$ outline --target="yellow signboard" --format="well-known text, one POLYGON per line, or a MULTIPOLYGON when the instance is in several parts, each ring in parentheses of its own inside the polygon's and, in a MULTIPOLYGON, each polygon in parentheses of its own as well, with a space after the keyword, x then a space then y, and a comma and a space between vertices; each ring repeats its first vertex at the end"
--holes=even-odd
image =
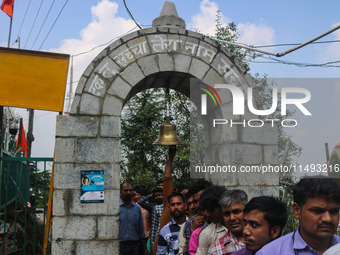
POLYGON ((36 109, 62 112, 63 108, 66 85, 69 60, 69 55, 45 52, 32 51, 7 48, 0 47, 0 105, 5 106, 18 107, 36 109))

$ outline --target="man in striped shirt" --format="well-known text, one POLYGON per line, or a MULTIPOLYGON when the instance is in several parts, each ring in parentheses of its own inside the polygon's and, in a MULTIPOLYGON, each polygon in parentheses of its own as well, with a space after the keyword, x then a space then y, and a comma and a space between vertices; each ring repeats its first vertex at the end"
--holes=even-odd
POLYGON ((172 220, 161 229, 159 235, 157 250, 157 255, 177 255, 179 248, 179 233, 181 225, 185 222, 187 218, 185 214, 185 200, 182 194, 177 192, 174 192, 168 196, 169 205, 170 213, 172 216, 172 220))

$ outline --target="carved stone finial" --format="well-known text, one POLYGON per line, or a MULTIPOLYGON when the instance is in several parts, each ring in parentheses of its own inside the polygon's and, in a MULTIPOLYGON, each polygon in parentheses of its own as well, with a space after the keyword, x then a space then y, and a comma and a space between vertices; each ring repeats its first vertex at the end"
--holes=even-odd
POLYGON ((161 11, 160 16, 153 20, 152 25, 153 27, 162 26, 176 26, 184 29, 186 28, 185 21, 181 18, 179 17, 174 3, 173 2, 165 1, 165 2, 161 11))

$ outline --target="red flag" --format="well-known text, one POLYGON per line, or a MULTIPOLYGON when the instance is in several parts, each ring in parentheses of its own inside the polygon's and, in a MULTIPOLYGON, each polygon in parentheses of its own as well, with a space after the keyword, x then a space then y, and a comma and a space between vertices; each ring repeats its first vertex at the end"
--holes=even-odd
POLYGON ((9 17, 13 18, 13 12, 14 4, 14 0, 3 0, 1 6, 1 8, 9 17))
POLYGON ((21 118, 20 123, 19 132, 17 142, 16 140, 15 152, 18 153, 20 148, 20 152, 25 152, 25 157, 27 157, 27 153, 28 147, 26 138, 24 128, 22 123, 22 119, 21 118))

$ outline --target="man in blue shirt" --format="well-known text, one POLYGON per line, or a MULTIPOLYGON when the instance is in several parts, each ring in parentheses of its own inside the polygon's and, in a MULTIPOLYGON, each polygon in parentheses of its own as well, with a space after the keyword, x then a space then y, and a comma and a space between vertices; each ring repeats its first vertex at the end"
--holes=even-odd
POLYGON ((160 230, 157 249, 157 255, 177 255, 179 248, 179 232, 182 224, 186 221, 185 208, 185 200, 182 194, 178 192, 172 192, 168 197, 170 213, 173 216, 171 221, 167 224, 160 230))
POLYGON ((340 237, 335 235, 339 222, 340 194, 340 186, 333 179, 319 176, 317 177, 309 177, 303 178, 295 186, 293 192, 294 201, 293 206, 293 211, 295 216, 299 221, 299 228, 295 231, 284 236, 268 244, 256 253, 256 255, 321 255, 330 247, 340 242, 340 237))
POLYGON ((244 215, 244 223, 243 232, 244 242, 246 247, 231 254, 233 255, 253 255, 265 245, 280 236, 288 218, 287 208, 285 203, 276 198, 268 196, 260 196, 251 199, 245 206, 243 211, 244 215))
POLYGON ((132 186, 128 183, 122 183, 120 189, 120 218, 119 216, 120 223, 119 227, 120 249, 120 255, 137 255, 148 254, 146 247, 145 241, 145 237, 144 228, 141 210, 139 206, 132 202, 132 195, 133 191, 132 186))

